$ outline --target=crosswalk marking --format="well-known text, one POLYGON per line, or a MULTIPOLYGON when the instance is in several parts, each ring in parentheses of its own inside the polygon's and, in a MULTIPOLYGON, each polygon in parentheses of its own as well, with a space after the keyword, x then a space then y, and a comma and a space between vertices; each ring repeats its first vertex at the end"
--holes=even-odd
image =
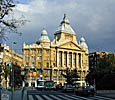
POLYGON ((68 97, 72 99, 76 99, 77 98, 77 100, 82 100, 78 98, 77 97, 76 95, 69 96, 71 95, 66 95, 64 96, 68 97))
POLYGON ((62 95, 56 95, 64 99, 69 100, 71 99, 69 98, 68 98, 62 95))
POLYGON ((115 100, 107 97, 96 96, 94 97, 106 100, 115 100))
POLYGON ((84 97, 74 95, 70 96, 71 95, 66 95, 64 96, 68 97, 72 99, 76 99, 77 97, 77 100, 82 100, 80 99, 85 100, 92 100, 92 99, 84 97))
POLYGON ((60 98, 59 98, 54 95, 49 95, 55 99, 60 100, 64 100, 60 98))
POLYGON ((89 98, 85 97, 76 95, 73 97, 79 98, 81 100, 81 99, 84 100, 93 100, 91 99, 88 97, 89 98))
POLYGON ((33 95, 29 95, 29 100, 33 100, 35 99, 31 96, 33 95))
MULTIPOLYGON (((34 95, 40 100, 45 100, 43 99, 38 95, 34 95)), ((30 100, 31 100, 31 99, 30 98, 30 100)))
POLYGON ((41 95, 44 97, 48 100, 54 100, 46 95, 41 95))
POLYGON ((66 95, 68 94, 61 95, 63 94, 57 95, 52 95, 54 94, 50 95, 45 95, 47 94, 41 95, 36 95, 38 94, 35 95, 31 94, 33 95, 28 95, 28 100, 35 100, 33 99, 38 100, 115 100, 115 99, 114 99, 107 97, 98 96, 92 97, 85 97, 74 95, 66 95), (34 97, 35 97, 35 98, 34 99, 34 97))
MULTIPOLYGON (((76 100, 81 100, 81 98, 79 99, 79 98, 75 95, 69 96, 71 95, 66 95, 64 96, 68 97, 72 99, 74 99, 78 98, 78 99, 76 100)), ((88 98, 88 100, 89 100, 89 99, 88 98)))

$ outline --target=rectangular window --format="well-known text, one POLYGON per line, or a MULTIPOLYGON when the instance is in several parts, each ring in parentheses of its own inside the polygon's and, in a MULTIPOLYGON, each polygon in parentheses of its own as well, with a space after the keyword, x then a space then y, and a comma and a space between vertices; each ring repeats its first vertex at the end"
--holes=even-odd
POLYGON ((33 48, 31 51, 31 54, 35 54, 35 50, 33 48))
POLYGON ((42 56, 37 57, 40 59, 38 60, 42 60, 42 56))
POLYGON ((62 53, 63 52, 59 51, 59 65, 61 68, 62 64, 62 53))
POLYGON ((57 71, 55 69, 54 71, 54 75, 57 75, 57 71))
POLYGON ((71 68, 72 66, 72 53, 69 53, 69 64, 71 68))
POLYGON ((29 58, 28 56, 27 56, 25 56, 25 60, 27 60, 28 62, 29 58))
POLYGON ((81 67, 81 54, 79 52, 78 56, 79 60, 79 65, 78 63, 80 69, 81 67))
POLYGON ((24 53, 25 54, 29 54, 29 50, 25 50, 24 53))
POLYGON ((67 66, 67 52, 64 52, 64 65, 67 66))
POLYGON ((39 49, 38 52, 40 54, 42 54, 42 49, 39 49))
POLYGON ((74 52, 73 57, 73 64, 76 68, 76 54, 74 52))
POLYGON ((46 67, 49 68, 49 63, 48 64, 47 62, 46 67))
POLYGON ((47 55, 46 60, 49 60, 49 56, 48 57, 47 55))
POLYGON ((49 54, 49 49, 46 49, 46 54, 49 54))
POLYGON ((53 63, 53 67, 56 67, 55 64, 56 63, 53 63))
POLYGON ((26 66, 29 66, 29 64, 30 63, 26 62, 26 66))
POLYGON ((70 40, 73 40, 73 38, 74 37, 70 36, 70 40))
POLYGON ((35 56, 32 56, 31 58, 34 62, 35 60, 35 56))

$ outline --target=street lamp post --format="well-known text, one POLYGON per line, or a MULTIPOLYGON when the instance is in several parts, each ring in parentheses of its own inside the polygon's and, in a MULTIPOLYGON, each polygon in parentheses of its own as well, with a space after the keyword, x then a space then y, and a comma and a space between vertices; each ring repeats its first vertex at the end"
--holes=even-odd
POLYGON ((12 100, 14 99, 14 71, 13 58, 13 45, 17 43, 15 42, 13 42, 12 47, 12 52, 11 56, 12 56, 11 60, 12 64, 12 83, 11 81, 12 87, 12 100))

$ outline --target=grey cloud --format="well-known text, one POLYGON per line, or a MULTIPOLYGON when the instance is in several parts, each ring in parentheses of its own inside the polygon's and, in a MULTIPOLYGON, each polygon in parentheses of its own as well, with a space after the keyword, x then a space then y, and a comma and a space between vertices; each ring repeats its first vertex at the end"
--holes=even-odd
MULTIPOLYGON (((30 43, 35 42, 35 40, 39 39, 42 29, 45 28, 48 32, 50 39, 53 40, 54 34, 55 31, 57 30, 60 23, 63 17, 63 14, 66 13, 71 25, 75 31, 77 35, 77 37, 78 41, 80 37, 83 36, 86 38, 87 43, 89 46, 90 52, 97 51, 99 47, 99 50, 108 51, 114 52, 115 54, 114 45, 115 39, 113 38, 115 33, 115 27, 114 29, 115 23, 114 24, 115 15, 114 11, 115 7, 115 0, 30 0, 32 1, 28 3, 29 8, 28 12, 25 12, 17 11, 18 14, 17 14, 19 17, 19 13, 24 15, 30 22, 19 30, 23 32, 23 40, 21 41, 25 42, 24 41, 29 44, 30 43)), ((6 43, 9 44, 11 43, 6 43)))

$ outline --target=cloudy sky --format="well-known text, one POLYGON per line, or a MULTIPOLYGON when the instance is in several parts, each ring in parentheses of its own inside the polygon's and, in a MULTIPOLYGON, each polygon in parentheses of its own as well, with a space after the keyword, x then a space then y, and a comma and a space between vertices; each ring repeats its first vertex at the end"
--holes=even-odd
POLYGON ((68 15, 67 16, 69 20, 71 25, 76 33, 78 42, 80 40, 81 36, 84 36, 89 47, 89 52, 93 52, 98 51, 106 52, 104 51, 115 53, 115 27, 115 0, 15 0, 17 4, 16 8, 14 9, 14 13, 16 17, 18 17, 22 15, 24 15, 27 20, 30 20, 26 24, 19 29, 19 31, 23 33, 21 36, 12 34, 7 34, 8 39, 9 40, 5 41, 7 45, 11 46, 11 45, 13 41, 17 42, 17 44, 13 47, 17 52, 21 52, 22 48, 24 42, 28 44, 30 44, 38 40, 39 40, 43 27, 47 30, 49 37, 51 41, 53 40, 55 31, 58 29, 59 25, 63 18, 64 13, 68 15))

